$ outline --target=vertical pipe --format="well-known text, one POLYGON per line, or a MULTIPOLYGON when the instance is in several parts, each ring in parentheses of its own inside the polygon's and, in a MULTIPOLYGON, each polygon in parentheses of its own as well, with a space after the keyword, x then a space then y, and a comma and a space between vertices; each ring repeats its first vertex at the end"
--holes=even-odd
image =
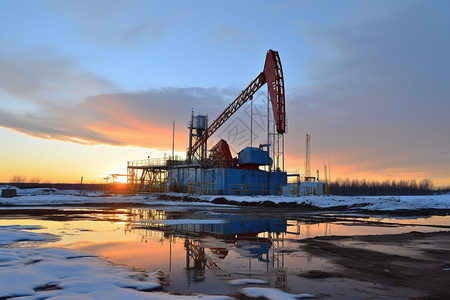
POLYGON ((285 171, 284 156, 284 149, 285 151, 284 142, 284 137, 285 137, 283 133, 282 138, 282 169, 283 173, 285 171))
MULTIPOLYGON (((269 158, 270 158, 270 150, 271 146, 270 141, 270 110, 269 103, 270 105, 269 91, 267 91, 267 146, 267 150, 269 158)), ((268 167, 269 172, 271 172, 272 164, 269 164, 269 169, 268 167)))
POLYGON ((171 272, 171 268, 172 264, 171 265, 172 255, 172 240, 173 236, 169 235, 169 244, 170 242, 169 247, 169 272, 171 272))
POLYGON ((310 134, 306 134, 306 150, 305 167, 305 177, 311 177, 310 168, 310 134))
POLYGON ((252 120, 253 114, 253 96, 250 101, 251 103, 251 113, 250 120, 251 118, 250 131, 250 147, 252 147, 253 135, 252 124, 253 124, 252 120))
MULTIPOLYGON (((206 138, 204 145, 204 150, 203 159, 205 159, 206 161, 207 155, 207 140, 206 138)), ((209 127, 208 120, 208 116, 205 116, 205 128, 207 136, 208 136, 208 125, 209 127)))
MULTIPOLYGON (((191 117, 191 121, 189 125, 189 152, 191 151, 192 147, 192 130, 194 118, 194 110, 192 109, 191 117)), ((189 162, 190 163, 192 159, 192 157, 190 156, 188 157, 187 158, 187 159, 189 162)))
POLYGON ((174 146, 175 130, 175 119, 173 122, 173 133, 172 148, 172 160, 174 160, 174 146))
MULTIPOLYGON (((190 263, 189 256, 190 258, 189 244, 188 240, 186 238, 185 242, 186 254, 186 268, 188 271, 190 267, 190 263)), ((189 274, 187 274, 188 276, 189 279, 189 274)))
POLYGON ((278 172, 280 167, 279 161, 280 157, 280 136, 281 135, 277 134, 277 163, 276 168, 278 172))

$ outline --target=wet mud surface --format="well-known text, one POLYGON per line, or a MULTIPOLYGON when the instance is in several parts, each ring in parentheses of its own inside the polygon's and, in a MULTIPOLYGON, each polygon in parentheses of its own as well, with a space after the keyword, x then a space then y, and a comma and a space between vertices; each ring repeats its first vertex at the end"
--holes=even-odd
POLYGON ((313 270, 297 275, 311 279, 323 279, 335 277, 352 279, 380 284, 384 286, 409 288, 417 291, 417 299, 447 299, 450 292, 450 232, 440 232, 428 233, 412 232, 403 234, 385 235, 326 237, 319 237, 300 241, 300 248, 313 255, 323 257, 329 260, 338 267, 333 271, 313 270))

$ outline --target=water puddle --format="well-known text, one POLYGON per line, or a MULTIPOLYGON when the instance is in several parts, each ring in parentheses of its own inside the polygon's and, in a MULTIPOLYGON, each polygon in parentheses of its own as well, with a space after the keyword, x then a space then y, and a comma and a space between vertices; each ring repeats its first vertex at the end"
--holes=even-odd
MULTIPOLYGON (((40 225, 46 228, 38 231, 56 234, 61 237, 60 241, 45 246, 63 247, 85 251, 99 255, 114 263, 123 264, 150 271, 160 270, 165 291, 187 294, 194 293, 235 294, 240 287, 230 284, 231 280, 248 278, 257 279, 267 282, 264 286, 277 288, 292 293, 308 293, 325 296, 333 285, 333 299, 357 297, 376 291, 377 295, 388 299, 398 298, 398 294, 391 297, 390 291, 382 290, 370 283, 358 282, 357 287, 351 279, 335 278, 324 280, 311 280, 297 275, 314 270, 333 270, 337 267, 324 258, 314 256, 300 250, 298 241, 302 239, 323 236, 339 235, 344 236, 404 233, 414 231, 426 232, 449 230, 450 216, 434 216, 429 218, 399 219, 382 217, 340 216, 325 215, 324 218, 336 217, 336 221, 322 222, 316 221, 297 215, 279 217, 275 214, 264 213, 252 214, 231 210, 227 211, 215 210, 195 211, 188 209, 158 207, 151 209, 126 209, 110 211, 90 210, 87 216, 81 209, 79 217, 57 220, 37 218, 33 216, 16 218, 0 219, 0 225, 40 225)), ((374 250, 398 251, 397 248, 374 246, 374 250)), ((408 297, 408 291, 402 291, 404 297, 408 297)), ((63 209, 60 214, 65 215, 63 209)))

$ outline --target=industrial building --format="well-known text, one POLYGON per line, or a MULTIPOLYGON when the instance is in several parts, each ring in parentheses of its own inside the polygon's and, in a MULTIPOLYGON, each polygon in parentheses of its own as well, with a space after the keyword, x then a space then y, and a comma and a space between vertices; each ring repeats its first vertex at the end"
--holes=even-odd
POLYGON ((325 180, 322 183, 319 179, 319 170, 317 170, 317 177, 311 176, 311 166, 310 159, 311 149, 310 151, 311 138, 310 134, 306 134, 306 147, 305 168, 304 181, 299 180, 295 183, 289 183, 285 186, 283 186, 283 196, 298 196, 321 195, 326 195, 330 194, 330 188, 328 182, 328 178, 331 178, 331 175, 327 171, 327 166, 324 162, 324 176, 325 180))
POLYGON ((286 132, 286 117, 284 79, 280 58, 277 51, 269 50, 266 56, 264 69, 209 126, 208 116, 197 114, 192 110, 188 126, 189 132, 188 147, 185 160, 174 156, 172 151, 172 156, 162 159, 151 159, 128 162, 127 169, 128 183, 133 191, 150 192, 180 192, 194 194, 236 195, 281 195, 287 184, 287 174, 284 169, 284 136, 286 132), (233 157, 229 146, 226 140, 222 139, 208 150, 208 139, 234 114, 246 103, 252 104, 253 96, 266 82, 268 87, 267 98, 267 143, 254 147, 246 147, 237 153, 237 157, 233 157))
POLYGON ((188 125, 189 133, 189 145, 185 160, 172 156, 167 159, 145 160, 128 162, 127 169, 127 178, 131 188, 138 191, 159 192, 171 191, 204 194, 243 195, 280 195, 283 187, 287 184, 287 174, 284 170, 284 135, 286 131, 286 120, 284 82, 280 58, 277 51, 269 50, 267 54, 264 69, 238 96, 222 113, 218 118, 208 125, 208 116, 191 114, 191 119, 188 125), (268 143, 257 147, 246 147, 239 152, 237 157, 232 157, 230 148, 225 140, 221 140, 208 150, 208 138, 212 135, 242 106, 253 99, 253 95, 268 82, 268 105, 273 113, 272 122, 274 129, 271 133, 268 119, 268 143))

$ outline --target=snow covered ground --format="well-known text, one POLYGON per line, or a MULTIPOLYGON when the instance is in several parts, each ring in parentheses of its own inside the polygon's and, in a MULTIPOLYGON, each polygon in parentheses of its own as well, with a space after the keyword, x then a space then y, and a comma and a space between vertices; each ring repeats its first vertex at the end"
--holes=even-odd
MULTIPOLYGON (((139 271, 130 267, 114 265, 97 256, 82 252, 61 248, 40 247, 43 243, 56 241, 60 237, 50 234, 33 232, 33 230, 43 230, 41 226, 28 226, 12 225, 10 226, 0 226, 0 299, 15 297, 22 299, 96 299, 100 298, 113 299, 232 299, 227 296, 192 295, 186 296, 168 294, 157 290, 160 286, 156 269, 149 272, 139 271)), ((258 196, 223 196, 229 201, 262 203, 266 201, 311 205, 320 208, 346 207, 357 210, 381 210, 386 211, 432 209, 450 209, 450 195, 435 195, 437 196, 365 197, 322 196, 294 197, 258 196)), ((106 196, 94 193, 80 195, 78 191, 65 191, 50 189, 17 189, 18 197, 8 198, 0 198, 0 206, 17 205, 27 207, 62 205, 104 204, 119 203, 129 203, 147 205, 166 205, 215 206, 212 201, 221 196, 193 196, 205 202, 191 202, 158 200, 157 196, 139 195, 106 196)), ((265 285, 266 281, 244 278, 228 282, 232 285, 247 285, 239 291, 249 297, 265 297, 269 299, 287 299, 310 298, 314 296, 307 294, 289 294, 276 289, 265 287, 248 287, 248 285, 265 285)), ((189 220, 196 224, 211 223, 211 220, 189 220)), ((186 194, 168 194, 175 199, 181 199, 186 194)))
POLYGON ((253 197, 241 196, 224 196, 228 200, 242 202, 242 201, 257 202, 271 201, 275 203, 290 203, 311 205, 320 208, 325 208, 346 207, 359 210, 382 210, 386 211, 401 210, 439 209, 450 209, 450 195, 408 196, 337 196, 332 195, 328 196, 306 196, 296 197, 274 196, 257 196, 253 197))
MULTIPOLYGON (((54 205, 70 205, 122 203, 130 203, 146 205, 155 205, 159 204, 166 205, 183 205, 204 206, 213 205, 210 202, 219 197, 223 197, 230 201, 243 202, 262 203, 266 201, 270 201, 274 203, 288 203, 308 205, 320 208, 328 208, 345 207, 356 210, 379 210, 383 211, 406 210, 435 209, 450 209, 450 195, 408 196, 357 196, 353 197, 345 196, 306 196, 298 197, 276 196, 199 196, 195 195, 193 196, 205 202, 183 202, 180 200, 173 201, 163 200, 158 200, 156 196, 140 195, 129 195, 105 196, 100 193, 89 193, 82 195, 77 191, 66 191, 51 189, 44 189, 17 189, 18 197, 10 198, 0 198, 0 205, 15 205, 28 206, 45 205, 49 206, 54 205)), ((172 198, 181 198, 187 194, 177 194, 171 193, 172 198)), ((0 189, 7 187, 0 187, 0 189)))
MULTIPOLYGON (((39 247, 33 242, 55 241, 59 237, 49 234, 31 232, 37 229, 46 229, 41 226, 30 226, 13 225, 9 226, 0 226, 0 299, 18 298, 24 299, 147 299, 188 300, 192 299, 223 300, 234 299, 228 296, 196 294, 197 295, 174 295, 154 290, 160 287, 157 272, 147 272, 136 270, 126 266, 113 265, 97 256, 78 251, 61 248, 39 247)), ((274 300, 282 299, 315 298, 311 294, 289 294, 273 288, 260 287, 248 288, 241 288, 240 292, 252 298, 263 297, 274 300)), ((267 284, 266 281, 251 279, 240 279, 228 282, 232 285, 267 284)))
POLYGON ((286 293, 278 289, 272 288, 261 288, 247 287, 249 288, 244 288, 240 291, 244 294, 249 297, 255 298, 260 297, 264 297, 268 299, 285 300, 303 299, 307 299, 316 298, 312 295, 308 294, 292 294, 286 293))
POLYGON ((0 250, 0 299, 19 297, 23 299, 155 299, 208 299, 215 300, 232 298, 225 296, 212 296, 202 295, 178 296, 152 290, 160 287, 156 272, 144 272, 135 270, 129 267, 113 265, 94 255, 62 248, 40 248, 33 245, 32 241, 51 241, 58 238, 54 235, 35 233, 28 231, 43 228, 38 226, 16 226, 0 226, 1 245, 0 250))

